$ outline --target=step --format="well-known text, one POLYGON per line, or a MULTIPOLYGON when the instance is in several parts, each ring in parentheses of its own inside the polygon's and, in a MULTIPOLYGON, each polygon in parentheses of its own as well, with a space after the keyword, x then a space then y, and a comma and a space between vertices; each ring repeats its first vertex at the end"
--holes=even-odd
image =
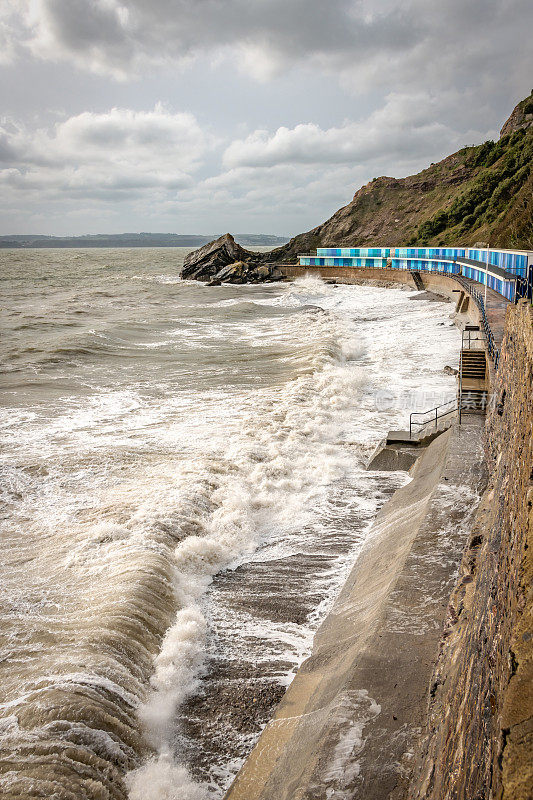
POLYGON ((478 413, 485 414, 488 401, 488 397, 486 392, 465 392, 461 398, 461 413, 478 413))
POLYGON ((401 430, 388 431, 389 432, 386 438, 386 445, 404 443, 413 443, 413 441, 416 441, 416 435, 413 431, 413 437, 411 438, 409 431, 401 430))

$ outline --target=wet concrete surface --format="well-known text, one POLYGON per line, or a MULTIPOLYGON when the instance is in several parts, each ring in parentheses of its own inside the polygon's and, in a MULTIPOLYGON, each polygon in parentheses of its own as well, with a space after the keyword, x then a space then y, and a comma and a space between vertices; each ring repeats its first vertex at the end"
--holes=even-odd
MULTIPOLYGON (((262 559, 260 553, 250 561, 216 575, 209 591, 209 605, 215 616, 209 619, 210 640, 207 649, 209 656, 193 694, 180 708, 179 733, 175 745, 181 761, 195 780, 212 786, 216 795, 220 796, 217 787, 227 785, 253 747, 260 733, 272 717, 275 708, 286 692, 288 675, 292 676, 312 645, 308 630, 317 628, 312 620, 339 563, 344 562, 356 543, 364 539, 372 514, 366 515, 348 501, 346 488, 341 481, 338 485, 338 496, 329 499, 329 520, 327 537, 312 529, 302 529, 299 538, 302 546, 284 557, 262 559), (305 648, 303 655, 298 656, 298 648, 305 648)), ((388 501, 404 477, 383 474, 379 487, 379 506, 388 501)))
POLYGON ((414 750, 425 718, 430 680, 449 598, 469 531, 470 521, 485 483, 481 437, 484 417, 472 416, 437 438, 418 460, 412 483, 398 490, 376 517, 373 539, 366 545, 332 610, 317 633, 312 653, 302 666, 227 795, 227 800, 339 800, 346 798, 406 800, 414 750))

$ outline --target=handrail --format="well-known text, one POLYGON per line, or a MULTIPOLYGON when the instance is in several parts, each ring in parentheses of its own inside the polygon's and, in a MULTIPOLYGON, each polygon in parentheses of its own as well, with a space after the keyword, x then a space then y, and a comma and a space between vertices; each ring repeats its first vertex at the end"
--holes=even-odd
POLYGON ((409 435, 412 439, 412 430, 413 426, 423 427, 429 424, 433 421, 433 416, 431 419, 419 422, 413 420, 413 416, 424 416, 435 413, 434 425, 438 427, 438 420, 451 413, 457 411, 457 400, 455 398, 447 402, 427 411, 421 412, 411 412, 409 424, 409 435), (454 404, 452 408, 445 412, 439 414, 439 410, 453 403, 454 404))
POLYGON ((468 349, 477 349, 472 347, 472 342, 481 342, 485 345, 485 333, 478 328, 474 329, 466 328, 461 331, 461 350, 468 349), (475 334, 480 334, 479 337, 473 335, 475 334))
POLYGON ((499 360, 499 351, 495 344, 494 337, 487 318, 483 298, 479 292, 472 286, 462 276, 454 275, 453 278, 460 283, 463 287, 472 297, 476 303, 481 313, 483 327, 486 338, 488 352, 494 363, 494 368, 497 369, 499 360))

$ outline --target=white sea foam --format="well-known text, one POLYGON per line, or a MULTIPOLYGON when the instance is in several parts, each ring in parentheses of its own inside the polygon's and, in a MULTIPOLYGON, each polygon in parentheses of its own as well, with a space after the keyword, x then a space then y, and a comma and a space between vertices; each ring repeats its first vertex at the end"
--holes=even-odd
POLYGON ((360 773, 360 764, 358 756, 364 747, 364 729, 369 722, 381 713, 381 706, 369 696, 367 690, 361 690, 350 692, 343 696, 330 715, 330 724, 337 726, 339 733, 338 741, 333 751, 329 764, 325 767, 323 777, 323 785, 326 790, 325 796, 329 800, 346 800, 353 795, 353 783, 360 773))
MULTIPOLYGON (((269 527, 284 531, 296 515, 301 525, 318 501, 322 492, 349 469, 345 452, 336 444, 354 406, 354 400, 367 387, 370 375, 356 361, 369 350, 352 332, 345 316, 313 308, 291 321, 293 335, 314 337, 322 343, 330 339, 330 344, 316 351, 310 372, 285 385, 270 408, 259 409, 244 421, 240 433, 227 445, 226 458, 238 474, 226 476, 212 496, 216 508, 210 518, 203 536, 190 536, 175 549, 176 589, 182 610, 165 638, 160 656, 156 660, 152 695, 140 713, 150 738, 167 758, 170 751, 171 721, 176 705, 195 689, 198 672, 201 668, 206 629, 205 620, 197 604, 213 575, 225 567, 252 553, 266 531, 260 514, 268 513, 269 527)), ((299 663, 308 649, 314 628, 331 603, 332 597, 326 597, 314 616, 311 628, 259 623, 239 617, 240 635, 260 637, 266 644, 269 640, 299 663)), ((311 299, 338 308, 342 303, 338 291, 313 278, 305 278, 291 286, 274 304, 293 308, 308 307, 311 299)), ((150 761, 146 772, 136 771, 136 788, 148 780, 155 763, 150 761)), ((349 307, 348 289, 341 289, 349 307)), ((278 558, 280 542, 274 544, 278 558)), ((231 306, 234 301, 220 301, 231 306)))
POLYGON ((161 753, 141 767, 129 773, 126 777, 126 783, 129 789, 130 800, 144 800, 148 797, 158 798, 158 800, 206 800, 206 789, 193 781, 185 768, 176 764, 169 753, 161 753))

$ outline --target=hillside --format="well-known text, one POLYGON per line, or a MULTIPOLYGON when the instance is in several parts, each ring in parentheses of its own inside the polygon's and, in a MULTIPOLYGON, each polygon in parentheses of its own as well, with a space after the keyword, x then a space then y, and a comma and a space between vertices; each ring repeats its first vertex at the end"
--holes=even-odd
POLYGON ((338 211, 327 221, 308 232, 298 235, 287 244, 269 254, 272 262, 293 261, 297 253, 308 253, 321 246, 389 246, 458 244, 471 245, 480 241, 504 248, 533 249, 533 94, 518 104, 503 127, 498 142, 488 141, 478 146, 466 147, 415 175, 400 179, 385 177, 376 178, 358 190, 349 204, 338 211))

